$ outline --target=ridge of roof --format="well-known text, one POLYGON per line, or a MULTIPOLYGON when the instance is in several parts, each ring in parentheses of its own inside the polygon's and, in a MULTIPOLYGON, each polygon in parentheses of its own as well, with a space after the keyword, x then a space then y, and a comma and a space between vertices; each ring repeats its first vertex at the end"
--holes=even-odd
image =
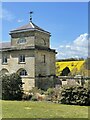
POLYGON ((22 26, 11 31, 10 30, 10 35, 11 33, 20 32, 24 30, 25 31, 26 30, 30 30, 28 31, 33 30, 37 30, 48 33, 49 34, 51 33, 49 32, 44 30, 36 25, 32 22, 30 22, 27 24, 22 26))

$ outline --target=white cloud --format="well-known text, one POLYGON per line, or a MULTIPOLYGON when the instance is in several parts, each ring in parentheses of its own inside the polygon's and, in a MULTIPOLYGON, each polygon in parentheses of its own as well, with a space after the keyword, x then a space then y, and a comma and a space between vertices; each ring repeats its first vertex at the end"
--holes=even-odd
POLYGON ((23 19, 18 19, 17 22, 19 23, 23 22, 23 19))
POLYGON ((84 57, 84 58, 88 56, 88 35, 89 34, 86 33, 82 34, 78 37, 70 44, 65 44, 67 45, 63 44, 65 45, 60 45, 58 49, 57 48, 58 55, 57 53, 57 58, 61 59, 66 58, 71 58, 72 57, 77 58, 84 57))
POLYGON ((15 17, 11 12, 6 9, 3 8, 0 12, 0 19, 3 19, 8 21, 12 21, 15 17))
POLYGON ((67 48, 68 48, 72 47, 69 45, 64 46, 67 48))
POLYGON ((65 46, 61 45, 58 47, 62 48, 65 46))
POLYGON ((81 35, 75 40, 74 39, 74 44, 78 45, 76 46, 82 46, 80 47, 84 46, 82 47, 87 47, 88 42, 86 42, 88 39, 88 34, 86 33, 81 35))

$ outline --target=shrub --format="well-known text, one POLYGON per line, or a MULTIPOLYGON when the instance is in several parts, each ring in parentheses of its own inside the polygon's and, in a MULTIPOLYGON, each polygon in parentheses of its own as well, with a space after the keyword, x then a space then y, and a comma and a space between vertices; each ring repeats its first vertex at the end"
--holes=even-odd
POLYGON ((49 88, 46 93, 47 93, 48 97, 47 95, 47 101, 54 101, 55 102, 56 100, 57 102, 60 97, 61 88, 49 88))
POLYGON ((1 79, 2 79, 2 99, 7 100, 21 100, 22 98, 23 92, 22 83, 23 85, 21 77, 17 74, 14 73, 10 75, 3 75, 1 79))
POLYGON ((23 94, 22 99, 23 100, 31 100, 31 99, 33 95, 31 94, 23 94))
POLYGON ((54 93, 54 88, 49 88, 47 91, 48 96, 49 95, 53 95, 54 93))
POLYGON ((33 95, 31 99, 33 101, 38 101, 38 98, 37 100, 36 96, 33 95))
POLYGON ((67 87, 63 88, 62 92, 61 93, 61 97, 59 102, 64 103, 62 104, 67 104, 80 105, 90 105, 90 90, 87 89, 89 88, 85 88, 80 86, 75 87, 77 86, 70 86, 72 87, 67 87))
POLYGON ((30 94, 34 94, 38 93, 42 94, 43 92, 43 90, 36 88, 38 87, 33 87, 29 92, 30 94))

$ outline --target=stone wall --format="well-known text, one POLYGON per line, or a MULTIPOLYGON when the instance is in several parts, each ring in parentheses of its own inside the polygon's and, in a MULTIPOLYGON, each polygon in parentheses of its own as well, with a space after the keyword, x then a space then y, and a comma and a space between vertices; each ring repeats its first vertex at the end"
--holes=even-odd
POLYGON ((36 50, 35 55, 35 74, 37 77, 40 73, 42 76, 52 75, 50 74, 54 75, 55 73, 55 53, 46 51, 44 50, 36 50), (45 55, 45 64, 43 61, 43 55, 45 55))
POLYGON ((35 32, 35 45, 46 47, 48 47, 49 49, 50 45, 50 35, 40 32, 35 32))
POLYGON ((25 84, 24 83, 23 87, 25 91, 29 91, 33 86, 34 88, 35 82, 35 62, 34 51, 32 50, 28 51, 30 50, 20 50, 22 51, 17 51, 7 52, 3 53, 3 55, 7 55, 8 57, 8 63, 6 64, 2 64, 2 59, 0 59, 1 66, 0 69, 1 72, 10 74, 14 73, 18 73, 18 71, 22 70, 20 69, 25 69, 27 72, 27 76, 23 77, 22 78, 22 79, 25 84), (20 63, 18 62, 18 58, 20 54, 25 54, 25 63, 20 63))
POLYGON ((23 85, 23 89, 25 93, 28 92, 33 88, 31 87, 35 87, 35 78, 27 77, 22 77, 22 81, 24 84, 23 85))
POLYGON ((11 44, 12 46, 16 46, 19 47, 24 45, 25 46, 33 46, 38 45, 39 46, 48 47, 49 49, 50 45, 50 35, 40 32, 36 31, 38 32, 32 31, 34 32, 29 32, 23 33, 25 32, 19 33, 15 34, 17 33, 15 33, 11 35, 11 44), (18 40, 21 38, 25 38, 26 40, 26 42, 24 43, 20 43, 19 45, 18 40))
POLYGON ((35 42, 35 33, 33 32, 24 32, 26 33, 23 32, 21 33, 16 33, 18 34, 15 33, 11 35, 11 44, 12 46, 16 46, 19 47, 24 45, 25 46, 34 46, 35 45, 34 40, 35 42), (19 40, 21 39, 19 38, 25 38, 26 40, 26 42, 24 43, 19 44, 18 41, 19 40))
POLYGON ((33 77, 35 76, 35 61, 34 52, 32 49, 31 51, 27 50, 23 50, 19 51, 15 51, 9 52, 5 53, 7 52, 3 53, 3 55, 7 55, 8 56, 8 60, 7 64, 3 64, 2 66, 2 62, 1 58, 0 61, 2 68, 1 66, 0 71, 3 69, 7 69, 11 75, 11 73, 13 73, 17 72, 19 69, 23 68, 27 71, 28 75, 28 76, 33 77), (25 56, 25 63, 19 63, 18 59, 20 54, 21 55, 24 54, 25 56))

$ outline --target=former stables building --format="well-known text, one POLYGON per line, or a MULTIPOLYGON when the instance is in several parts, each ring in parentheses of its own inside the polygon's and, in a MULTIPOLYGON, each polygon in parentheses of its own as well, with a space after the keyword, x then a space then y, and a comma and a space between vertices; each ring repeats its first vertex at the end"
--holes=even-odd
POLYGON ((0 47, 0 51, 2 52, 2 56, 0 60, 1 65, 0 70, 3 74, 7 73, 9 74, 13 73, 17 73, 21 76, 24 83, 25 83, 23 87, 26 92, 36 85, 35 80, 41 76, 42 76, 43 79, 49 76, 51 76, 55 75, 55 54, 56 54, 55 50, 51 49, 50 48, 50 33, 44 30, 36 25, 31 21, 28 24, 11 31, 10 32, 9 34, 11 35, 11 42, 9 43, 2 43, 0 47))

